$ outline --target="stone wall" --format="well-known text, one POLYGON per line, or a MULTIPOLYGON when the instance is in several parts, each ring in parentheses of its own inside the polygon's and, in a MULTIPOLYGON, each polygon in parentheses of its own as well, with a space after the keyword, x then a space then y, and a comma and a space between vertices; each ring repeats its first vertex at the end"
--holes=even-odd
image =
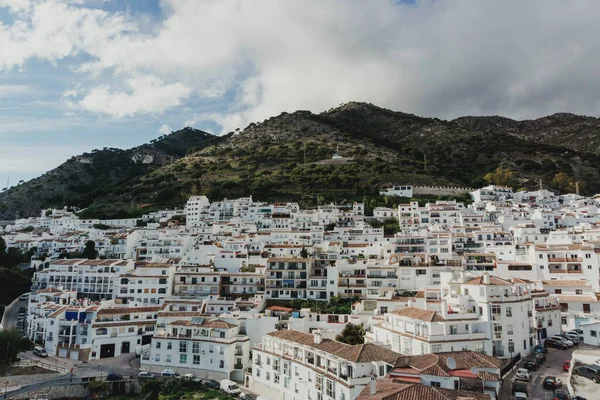
POLYGON ((475 190, 476 189, 465 187, 461 187, 439 186, 413 186, 413 195, 450 195, 452 196, 457 195, 461 195, 475 190))

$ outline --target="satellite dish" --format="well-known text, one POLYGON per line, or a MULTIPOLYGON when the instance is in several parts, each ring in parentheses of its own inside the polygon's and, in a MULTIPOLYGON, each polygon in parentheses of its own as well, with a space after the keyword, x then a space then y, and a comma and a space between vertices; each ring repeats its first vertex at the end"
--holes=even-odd
POLYGON ((477 375, 478 373, 478 368, 474 367, 470 369, 472 370, 470 371, 474 374, 472 375, 477 375))
POLYGON ((446 362, 447 367, 451 370, 452 370, 456 369, 456 361, 453 357, 449 357, 446 362))

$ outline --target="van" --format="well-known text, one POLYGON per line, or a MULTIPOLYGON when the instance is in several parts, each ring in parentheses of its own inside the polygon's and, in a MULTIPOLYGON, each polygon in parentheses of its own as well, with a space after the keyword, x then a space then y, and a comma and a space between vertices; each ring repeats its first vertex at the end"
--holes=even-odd
POLYGON ((33 354, 39 357, 48 357, 48 353, 47 353, 45 348, 39 346, 35 346, 33 350, 33 354))
POLYGON ((221 390, 226 393, 232 395, 237 395, 241 393, 241 390, 238 384, 237 385, 234 381, 227 379, 225 379, 221 381, 220 386, 221 390))

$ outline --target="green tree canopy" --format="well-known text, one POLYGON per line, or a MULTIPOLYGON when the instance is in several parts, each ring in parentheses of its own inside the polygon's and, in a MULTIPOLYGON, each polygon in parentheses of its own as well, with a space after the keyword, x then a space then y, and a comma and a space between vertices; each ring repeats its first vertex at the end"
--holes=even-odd
POLYGON ((498 167, 497 166, 496 170, 485 175, 483 179, 488 183, 492 183, 499 186, 514 186, 517 182, 517 178, 516 173, 508 168, 498 167))
POLYGON ((360 344, 364 343, 365 330, 364 329, 363 324, 356 325, 348 322, 340 334, 335 337, 337 341, 352 345, 360 344))
POLYGON ((16 361, 19 353, 31 349, 31 343, 25 338, 23 338, 22 332, 16 329, 6 330, 0 331, 0 365, 7 365, 16 361))
POLYGON ((95 249, 95 242, 91 240, 88 240, 85 245, 85 247, 83 251, 83 257, 89 259, 96 259, 97 255, 97 253, 95 249))

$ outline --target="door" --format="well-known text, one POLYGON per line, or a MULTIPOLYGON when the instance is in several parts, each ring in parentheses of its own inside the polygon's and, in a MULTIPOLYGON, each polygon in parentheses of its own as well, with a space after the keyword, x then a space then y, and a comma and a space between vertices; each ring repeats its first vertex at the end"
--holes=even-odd
POLYGON ((130 342, 123 342, 121 346, 121 353, 129 353, 130 351, 130 342))
POLYGON ((71 351, 70 354, 70 359, 73 360, 79 360, 79 352, 75 351, 71 351))
POLYGON ((583 304, 583 312, 586 313, 590 313, 590 304, 583 304))
POLYGON ((66 358, 68 354, 68 350, 66 349, 59 349, 58 356, 58 357, 65 358, 66 358))
POLYGON ((107 358, 114 357, 115 349, 115 344, 104 344, 106 345, 101 345, 100 352, 100 358, 107 358))
POLYGON ((153 335, 152 334, 150 335, 143 335, 141 341, 141 346, 146 345, 151 343, 151 340, 153 335))

